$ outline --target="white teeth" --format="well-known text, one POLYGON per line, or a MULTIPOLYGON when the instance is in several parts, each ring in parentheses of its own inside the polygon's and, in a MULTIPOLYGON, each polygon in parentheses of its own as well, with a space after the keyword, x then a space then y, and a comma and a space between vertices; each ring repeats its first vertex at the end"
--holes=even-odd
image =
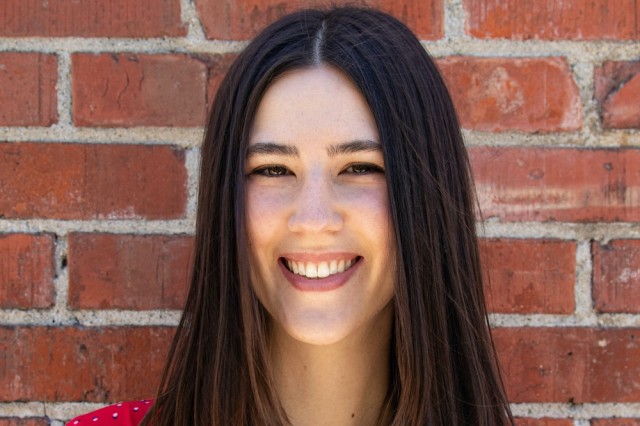
POLYGON ((329 264, 326 262, 321 262, 318 266, 317 273, 318 278, 324 278, 330 275, 329 264))
POLYGON ((356 263, 356 259, 348 260, 336 260, 319 262, 318 264, 309 262, 300 262, 284 259, 289 270, 298 275, 304 276, 308 278, 325 278, 331 275, 343 272, 348 269, 356 263))
POLYGON ((307 263, 305 269, 306 273, 305 275, 309 278, 317 278, 318 276, 318 272, 317 265, 316 265, 312 263, 307 263))

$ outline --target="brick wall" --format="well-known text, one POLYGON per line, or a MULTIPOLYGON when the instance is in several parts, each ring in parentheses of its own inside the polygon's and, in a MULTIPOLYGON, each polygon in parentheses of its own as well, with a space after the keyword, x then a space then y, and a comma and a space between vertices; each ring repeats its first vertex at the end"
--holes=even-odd
MULTIPOLYGON (((230 61, 261 26, 295 6, 282 0, 47 0, 4 0, 0 5, 0 426, 59 424, 72 416, 114 401, 152 396, 167 345, 184 299, 193 234, 201 127, 208 104, 230 61)), ((369 0, 406 21, 438 60, 460 111, 484 216, 483 255, 491 275, 488 298, 496 341, 513 410, 522 426, 640 426, 640 17, 640 0, 369 0)))

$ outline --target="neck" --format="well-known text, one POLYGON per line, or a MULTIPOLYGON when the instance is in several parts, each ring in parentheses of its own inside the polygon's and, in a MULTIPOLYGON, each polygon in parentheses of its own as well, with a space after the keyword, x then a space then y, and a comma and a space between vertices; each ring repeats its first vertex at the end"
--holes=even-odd
POLYGON ((283 330, 274 326, 271 342, 271 359, 276 387, 280 401, 294 426, 321 425, 341 426, 346 425, 370 426, 377 423, 388 393, 389 379, 390 346, 393 317, 393 306, 391 302, 380 314, 383 321, 375 321, 376 327, 359 329, 343 340, 330 345, 312 345, 294 339, 283 330))

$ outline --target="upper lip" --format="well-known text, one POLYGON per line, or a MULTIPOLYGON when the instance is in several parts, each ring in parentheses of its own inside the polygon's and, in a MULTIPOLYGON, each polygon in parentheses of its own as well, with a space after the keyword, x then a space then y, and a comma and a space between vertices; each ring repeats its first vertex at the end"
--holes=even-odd
POLYGON ((360 255, 356 253, 350 252, 325 252, 321 253, 305 252, 291 252, 287 253, 283 253, 279 256, 291 261, 302 262, 310 262, 314 263, 325 262, 329 262, 334 260, 338 261, 342 260, 347 261, 352 260, 360 255))

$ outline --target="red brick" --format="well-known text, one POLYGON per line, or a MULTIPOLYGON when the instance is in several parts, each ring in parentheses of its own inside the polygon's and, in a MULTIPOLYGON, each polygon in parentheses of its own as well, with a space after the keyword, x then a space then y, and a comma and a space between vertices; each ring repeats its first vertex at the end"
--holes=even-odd
POLYGON ((495 147, 477 147, 470 150, 477 191, 484 218, 498 217, 506 221, 538 221, 603 222, 621 221, 632 222, 640 220, 640 149, 566 149, 495 147))
POLYGON ((640 240, 616 240, 603 245, 594 242, 592 246, 593 258, 593 295, 595 308, 600 312, 607 312, 640 313, 640 240))
POLYGON ((532 39, 555 40, 567 39, 578 40, 596 40, 600 39, 621 40, 640 40, 640 33, 637 25, 640 7, 640 2, 636 0, 546 0, 526 2, 519 0, 464 0, 463 4, 467 17, 466 28, 468 33, 475 37, 484 38, 507 38, 521 40, 532 39))
POLYGON ((237 54, 224 54, 220 55, 211 55, 201 58, 206 61, 208 69, 207 96, 206 105, 210 105, 220 85, 233 61, 237 58, 237 54))
POLYGON ((68 36, 89 37, 152 37, 177 36, 186 34, 186 30, 181 21, 179 0, 111 0, 107 2, 98 0, 71 1, 67 0, 3 0, 0 6, 0 37, 64 37, 68 36))
POLYGON ((578 328, 528 328, 495 328, 493 334, 509 399, 511 403, 542 402, 572 403, 631 402, 640 402, 640 383, 637 379, 640 375, 640 329, 606 329, 578 328))
POLYGON ((0 126, 48 126, 57 122, 57 96, 56 92, 57 72, 57 56, 35 53, 26 53, 4 52, 0 54, 0 107, 0 126))
POLYGON ((160 54, 156 55, 136 54, 73 54, 72 59, 72 90, 74 123, 79 126, 120 127, 145 126, 164 126, 185 127, 200 126, 204 123, 206 106, 207 75, 208 71, 205 63, 188 55, 176 54, 160 54))
POLYGON ((541 313, 566 314, 574 312, 575 260, 576 246, 574 242, 567 241, 541 240, 491 239, 482 241, 483 265, 490 277, 489 286, 486 292, 488 307, 491 312, 510 313, 541 313))
POLYGON ((353 0, 337 0, 330 3, 323 0, 297 0, 285 2, 278 0, 197 0, 197 7, 208 39, 243 40, 253 38, 257 32, 269 23, 286 14, 305 7, 323 7, 329 4, 339 5, 343 4, 371 6, 387 12, 402 20, 422 39, 437 39, 443 37, 443 25, 444 13, 443 0, 362 0, 354 2, 353 0))
POLYGON ((0 418, 0 426, 45 426, 49 425, 49 420, 45 418, 0 418))
POLYGON ((54 302, 53 280, 55 272, 54 259, 54 243, 51 235, 7 234, 0 234, 0 308, 44 308, 52 306, 54 302))
POLYGON ((582 108, 578 89, 568 64, 564 58, 488 58, 466 57, 446 57, 437 61, 454 101, 463 127, 476 130, 489 131, 517 130, 527 132, 552 132, 578 130, 582 125, 582 108))
POLYGON ((640 426, 640 419, 621 419, 615 418, 617 419, 595 419, 591 420, 591 426, 640 426))
POLYGON ((69 303, 72 309, 182 309, 185 302, 189 278, 193 241, 192 237, 183 236, 153 235, 79 234, 74 233, 69 236, 68 264, 69 268, 69 303))
POLYGON ((539 419, 529 418, 516 418, 515 425, 518 426, 573 426, 573 420, 569 419, 561 419, 543 418, 539 419))
POLYGON ((168 146, 35 143, 0 143, 0 198, 0 216, 10 219, 40 218, 63 219, 172 219, 184 217, 187 197, 185 159, 184 150, 168 146))
POLYGON ((610 61, 595 69, 595 96, 601 111, 603 128, 640 128, 640 91, 640 61, 628 62, 610 61))
POLYGON ((69 327, 5 327, 0 329, 0 401, 24 401, 28 400, 108 402, 152 397, 154 395, 168 347, 174 328, 165 327, 75 328, 69 327))

